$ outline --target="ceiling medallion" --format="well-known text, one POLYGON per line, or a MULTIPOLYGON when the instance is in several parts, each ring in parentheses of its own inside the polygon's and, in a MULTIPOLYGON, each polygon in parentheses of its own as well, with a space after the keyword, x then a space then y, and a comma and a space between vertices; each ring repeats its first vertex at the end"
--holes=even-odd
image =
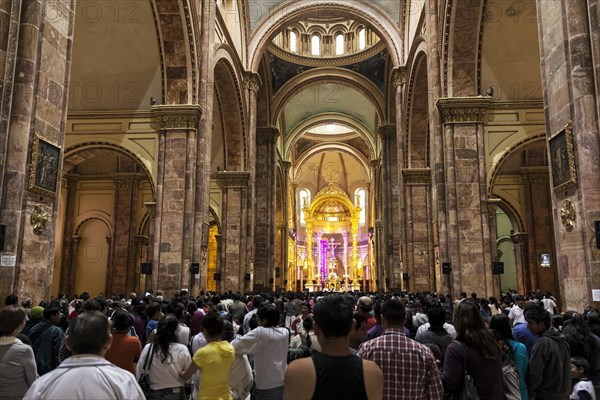
POLYGON ((30 220, 33 227, 33 230, 37 233, 41 233, 45 228, 47 222, 49 218, 48 213, 45 209, 43 205, 36 205, 33 210, 30 220))
POLYGON ((566 199, 563 204, 563 208, 561 208, 560 213, 562 222, 565 227, 567 231, 571 231, 574 227, 573 223, 576 217, 576 212, 574 207, 572 203, 569 199, 566 199))

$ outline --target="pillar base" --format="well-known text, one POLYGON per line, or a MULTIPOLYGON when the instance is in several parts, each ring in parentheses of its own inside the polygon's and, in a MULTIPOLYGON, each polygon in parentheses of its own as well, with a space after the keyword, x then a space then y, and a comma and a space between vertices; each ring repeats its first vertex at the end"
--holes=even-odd
POLYGON ((319 284, 306 283, 304 287, 305 291, 314 292, 318 291, 321 289, 321 285, 319 284))

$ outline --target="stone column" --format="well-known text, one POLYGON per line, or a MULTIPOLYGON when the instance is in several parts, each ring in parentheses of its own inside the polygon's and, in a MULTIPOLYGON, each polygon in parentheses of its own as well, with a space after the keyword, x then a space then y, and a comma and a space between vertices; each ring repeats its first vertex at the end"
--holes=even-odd
POLYGON ((515 246, 517 282, 517 289, 518 293, 526 293, 526 288, 532 287, 531 283, 532 281, 531 270, 529 266, 528 234, 524 232, 516 232, 511 235, 511 239, 515 246))
POLYGON ((76 193, 78 178, 73 176, 66 176, 67 188, 67 193, 65 201, 65 206, 64 227, 63 232, 62 263, 60 271, 59 288, 60 292, 63 292, 69 298, 75 294, 72 291, 73 288, 70 284, 70 277, 76 273, 76 271, 71 269, 75 266, 75 261, 77 256, 76 252, 73 252, 72 240, 74 225, 74 217, 76 198, 76 193))
POLYGON ((70 69, 75 2, 69 0, 45 1, 38 0, 18 1, 5 1, 0 10, 0 28, 3 32, 0 41, 0 50, 3 68, 0 106, 0 224, 6 225, 5 246, 3 253, 5 266, 0 266, 0 299, 14 292, 21 297, 26 295, 37 300, 50 297, 55 245, 55 230, 58 211, 58 181, 60 174, 67 106, 68 81, 70 69), (56 183, 44 189, 28 183, 35 183, 35 178, 30 181, 31 163, 37 158, 34 145, 38 138, 59 147, 59 156, 55 158, 51 178, 57 177, 56 183), (43 207, 47 222, 41 230, 35 231, 30 222, 32 211, 37 206, 43 207))
POLYGON ((70 265, 69 267, 70 275, 64 279, 68 282, 67 291, 64 293, 70 293, 74 294, 76 278, 77 270, 77 262, 78 246, 82 237, 77 236, 73 236, 71 239, 71 247, 70 251, 72 256, 70 260, 70 265))
MULTIPOLYGON (((496 217, 498 206, 502 199, 488 198, 487 202, 488 206, 488 212, 490 236, 490 247, 492 250, 492 262, 499 261, 497 247, 497 217, 496 217)), ((501 297, 500 284, 500 275, 493 275, 494 294, 498 299, 501 297)))
MULTIPOLYGON (((375 228, 376 232, 375 234, 376 256, 376 269, 373 278, 375 280, 374 285, 374 291, 384 288, 384 275, 385 267, 384 248, 385 244, 384 239, 384 222, 378 219, 375 223, 375 228)), ((409 290, 406 287, 402 287, 403 290, 409 290)))
MULTIPOLYGON (((573 144, 569 165, 570 184, 564 185, 559 189, 552 190, 553 217, 557 259, 557 274, 560 278, 561 292, 563 296, 561 308, 581 311, 592 302, 591 289, 600 288, 600 253, 595 247, 594 222, 600 220, 600 167, 598 160, 600 152, 600 64, 600 50, 598 29, 599 13, 597 0, 556 2, 537 0, 537 13, 540 44, 542 79, 547 132, 549 138, 571 123, 573 144), (561 211, 574 211, 575 218, 572 226, 561 221, 561 211), (572 207, 565 207, 565 201, 569 201, 572 207)), ((548 153, 551 166, 553 154, 548 153)))
MULTIPOLYGON (((254 280, 257 285, 269 286, 269 277, 276 278, 273 272, 276 267, 275 256, 276 194, 276 144, 279 133, 276 128, 258 128, 256 135, 256 191, 256 212, 254 232, 255 243, 254 264, 254 280)), ((281 238, 284 242, 287 236, 282 232, 281 238)))
POLYGON ((444 126, 444 148, 447 214, 448 213, 447 227, 449 259, 453 266, 454 296, 458 297, 459 291, 475 292, 482 296, 491 296, 493 292, 493 282, 491 270, 491 251, 488 218, 485 156, 483 138, 483 117, 491 100, 489 97, 466 97, 462 98, 440 98, 438 104, 444 126))
POLYGON ((401 244, 400 225, 399 195, 398 178, 398 161, 396 125, 393 124, 379 126, 378 131, 381 138, 382 148, 382 167, 381 178, 383 193, 382 199, 383 217, 386 222, 383 227, 383 263, 387 271, 385 278, 389 279, 389 283, 388 287, 399 288, 402 278, 400 270, 400 262, 401 258, 400 251, 401 244))
POLYGON ((221 240, 223 244, 221 251, 221 263, 217 270, 220 274, 221 279, 217 286, 220 291, 243 291, 244 274, 249 273, 247 260, 245 256, 244 247, 247 238, 243 223, 244 219, 243 209, 247 203, 248 190, 247 188, 250 177, 249 171, 220 171, 213 174, 213 178, 217 181, 223 193, 222 227, 221 240))
POLYGON ((142 236, 135 236, 135 259, 132 264, 129 268, 128 273, 131 272, 131 280, 129 280, 128 285, 132 288, 131 290, 137 293, 141 297, 144 293, 141 292, 146 288, 140 288, 140 278, 141 274, 140 263, 147 261, 143 257, 143 251, 144 245, 148 246, 148 237, 142 236))
POLYGON ((154 290, 162 290, 169 296, 187 286, 189 281, 189 270, 192 254, 193 233, 196 160, 196 135, 202 111, 198 105, 160 105, 152 107, 159 129, 159 141, 155 230, 153 248, 153 263, 152 286, 154 290))
MULTIPOLYGON (((260 76, 256 73, 250 72, 246 72, 244 78, 244 86, 246 90, 247 103, 248 107, 247 118, 248 120, 246 136, 246 155, 245 159, 246 165, 246 171, 250 173, 247 185, 247 195, 243 215, 245 224, 241 225, 246 227, 245 242, 241 243, 245 255, 244 260, 245 268, 249 271, 254 269, 255 251, 255 225, 256 195, 256 187, 257 139, 257 94, 262 83, 260 76)), ((271 131, 266 137, 271 137, 275 134, 271 131)), ((271 233, 274 237, 274 226, 271 226, 271 233)), ((271 250, 274 251, 274 241, 271 250)), ((274 255, 271 260, 274 264, 274 255)), ((275 185, 271 190, 275 191, 275 185)))

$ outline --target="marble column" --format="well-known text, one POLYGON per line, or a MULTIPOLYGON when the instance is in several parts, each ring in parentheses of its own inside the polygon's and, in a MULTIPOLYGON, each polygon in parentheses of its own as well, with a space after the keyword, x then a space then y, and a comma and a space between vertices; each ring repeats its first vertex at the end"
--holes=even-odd
POLYGON ((155 232, 154 230, 152 289, 161 290, 169 297, 189 284, 189 269, 191 261, 194 229, 194 211, 196 159, 196 138, 202 110, 198 105, 161 105, 151 107, 155 115, 159 131, 158 169, 157 178, 155 232))
POLYGON ((382 198, 383 218, 386 222, 383 227, 383 265, 387 270, 387 275, 383 278, 389 280, 388 288, 400 288, 402 277, 400 269, 400 263, 401 257, 400 252, 401 242, 399 201, 398 171, 397 136, 395 124, 390 124, 379 126, 378 131, 381 138, 382 146, 382 170, 381 174, 383 194, 382 198))
MULTIPOLYGON (((488 198, 487 202, 488 206, 489 229, 490 231, 490 246, 492 250, 492 262, 499 261, 497 246, 497 214, 498 206, 501 202, 501 199, 493 198, 488 198)), ((501 298, 500 284, 500 276, 500 274, 493 275, 493 283, 494 287, 493 291, 495 297, 499 299, 501 298)))
MULTIPOLYGON (((255 285, 268 287, 270 278, 276 279, 273 270, 277 267, 275 262, 276 214, 276 145, 279 134, 277 128, 258 128, 256 134, 256 175, 255 184, 256 194, 255 199, 256 207, 254 231, 255 252, 254 257, 254 279, 255 285)), ((281 233, 281 240, 285 241, 287 235, 281 233)))
POLYGON ((517 284, 517 293, 526 293, 526 288, 532 287, 532 277, 529 259, 528 240, 528 234, 524 232, 516 232, 511 234, 511 239, 515 247, 516 266, 517 284))
POLYGON ((493 280, 491 268, 492 259, 488 218, 485 155, 483 137, 483 118, 491 100, 489 97, 439 98, 438 105, 443 120, 446 200, 447 208, 447 243, 450 261, 453 269, 452 273, 454 296, 458 297, 459 291, 474 292, 481 296, 491 296, 493 292, 493 280))
MULTIPOLYGON (((600 252, 596 247, 594 223, 600 220, 600 165, 597 158, 600 153, 600 70, 600 50, 598 28, 600 13, 597 0, 557 2, 537 1, 537 12, 540 46, 542 80, 548 139, 569 125, 572 133, 573 148, 569 157, 569 179, 564 186, 552 180, 552 202, 557 261, 557 274, 560 278, 560 291, 562 295, 561 308, 583 311, 584 307, 593 304, 592 289, 600 289, 600 252), (560 215, 565 212, 574 213, 573 225, 562 221, 560 215)), ((552 165, 553 154, 548 153, 552 165)))
POLYGON ((216 271, 220 273, 221 281, 216 283, 219 291, 244 291, 244 273, 250 273, 249 262, 245 254, 245 245, 247 238, 247 233, 244 222, 244 209, 248 201, 248 185, 251 173, 247 171, 219 171, 213 174, 213 179, 217 181, 222 191, 223 199, 221 243, 221 262, 216 271))
POLYGON ((63 227, 62 264, 60 270, 59 291, 64 293, 69 299, 74 295, 73 291, 74 287, 71 286, 70 277, 77 272, 71 268, 75 268, 75 261, 77 257, 76 249, 72 246, 74 230, 74 216, 76 200, 76 194, 78 178, 74 176, 66 176, 67 188, 67 193, 64 201, 65 207, 65 213, 63 227))

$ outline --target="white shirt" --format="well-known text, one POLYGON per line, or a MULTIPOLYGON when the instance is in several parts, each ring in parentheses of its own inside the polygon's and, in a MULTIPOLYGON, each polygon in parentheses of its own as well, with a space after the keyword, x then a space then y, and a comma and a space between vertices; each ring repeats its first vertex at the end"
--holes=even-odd
POLYGON ((254 364, 256 388, 262 390, 275 388, 283 386, 285 370, 287 366, 287 357, 289 338, 289 332, 286 328, 266 327, 260 326, 241 337, 236 338, 232 343, 235 350, 236 354, 254 354, 254 364))
MULTIPOLYGON (((152 358, 147 368, 150 370, 149 376, 150 380, 150 389, 157 390, 168 388, 184 387, 185 382, 181 379, 179 375, 191 362, 191 358, 190 353, 187 347, 179 343, 171 343, 169 349, 171 357, 167 357, 164 363, 162 360, 163 356, 160 350, 153 354, 152 358)), ((142 351, 141 355, 136 367, 136 376, 138 380, 141 375, 146 358, 148 355, 151 344, 147 344, 142 351)))
POLYGON ((130 372, 120 368, 107 361, 104 357, 98 355, 87 354, 72 356, 66 359, 54 370, 37 379, 25 394, 24 400, 62 399, 95 400, 130 400, 134 399, 145 400, 144 395, 135 378, 130 372))
POLYGON ((253 310, 249 312, 244 316, 243 325, 243 330, 244 334, 247 334, 249 332, 250 332, 249 322, 253 315, 254 315, 257 313, 258 309, 253 309, 253 310))
POLYGON ((545 310, 547 310, 552 316, 554 313, 554 307, 558 307, 557 306, 553 299, 548 298, 544 298, 542 301, 545 310))
POLYGON ((176 329, 176 334, 178 338, 178 342, 186 346, 188 346, 190 342, 190 335, 191 331, 190 328, 185 325, 180 323, 176 329))
MULTIPOLYGON (((454 326, 450 324, 444 322, 443 327, 453 338, 456 338, 456 331, 454 326)), ((418 328, 415 336, 428 330, 430 326, 430 325, 429 321, 418 328)))
POLYGON ((522 309, 517 305, 515 304, 511 309, 508 316, 509 318, 512 322, 513 327, 518 324, 521 323, 525 323, 524 313, 522 309))

